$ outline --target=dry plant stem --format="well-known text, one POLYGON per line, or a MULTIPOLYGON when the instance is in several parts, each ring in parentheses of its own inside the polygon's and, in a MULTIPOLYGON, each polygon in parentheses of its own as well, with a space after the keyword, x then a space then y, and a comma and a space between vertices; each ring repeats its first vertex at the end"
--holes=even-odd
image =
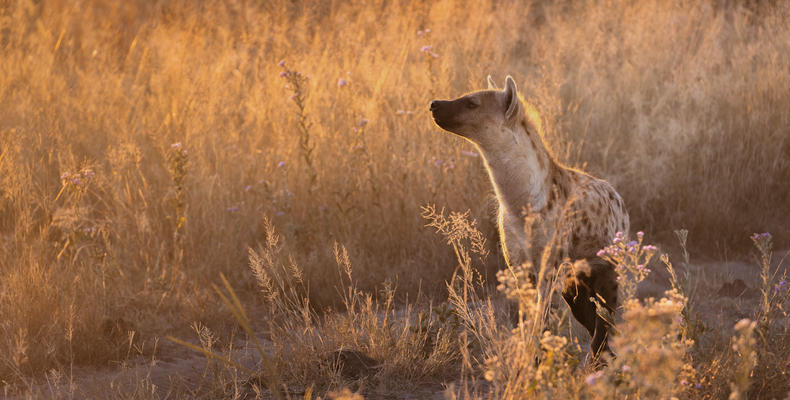
MULTIPOLYGON (((274 363, 261 344, 256 334, 251 327, 250 321, 234 290, 224 275, 220 274, 221 279, 227 295, 217 286, 213 285, 213 289, 223 302, 231 311, 236 320, 242 327, 254 344, 263 362, 263 374, 266 379, 266 385, 270 391, 276 398, 280 400, 284 399, 279 374, 275 367, 274 363)), ((173 337, 167 337, 172 341, 199 352, 209 357, 223 362, 252 375, 254 371, 244 367, 223 356, 173 337)))
POLYGON ((748 319, 743 319, 736 324, 734 328, 735 332, 732 347, 738 354, 740 358, 733 380, 730 385, 731 391, 729 398, 731 400, 740 400, 749 398, 748 393, 751 382, 751 373, 757 363, 756 342, 754 336, 754 331, 756 327, 756 323, 748 319))
POLYGON ((761 280, 761 306, 760 315, 757 320, 760 328, 763 334, 767 333, 772 305, 771 299, 773 295, 773 281, 776 273, 771 274, 771 264, 773 243, 771 235, 767 233, 761 234, 753 234, 752 240, 759 253, 759 258, 761 270, 760 276, 761 280))
POLYGON ((308 116, 307 109, 307 102, 309 78, 305 75, 298 71, 292 70, 286 66, 283 61, 281 63, 284 70, 281 74, 288 82, 292 93, 291 99, 296 107, 297 125, 299 135, 298 142, 301 156, 308 170, 309 188, 310 194, 316 188, 318 178, 313 159, 313 153, 315 146, 310 136, 311 123, 308 116))

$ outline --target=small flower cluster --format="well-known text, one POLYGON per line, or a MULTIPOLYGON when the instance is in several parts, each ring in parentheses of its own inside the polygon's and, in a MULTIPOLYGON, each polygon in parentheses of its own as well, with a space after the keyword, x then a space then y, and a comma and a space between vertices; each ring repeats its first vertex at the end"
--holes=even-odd
POLYGON ((429 161, 429 163, 431 163, 436 167, 450 169, 454 169, 455 165, 453 159, 449 160, 446 162, 443 160, 439 159, 435 157, 432 157, 429 161))
POLYGON ((425 45, 421 47, 420 51, 425 54, 426 54, 427 57, 432 58, 438 59, 439 55, 433 51, 433 47, 429 45, 425 45))
POLYGON ((754 233, 751 238, 754 244, 763 255, 767 255, 771 252, 772 248, 772 236, 768 231, 763 233, 754 233))
POLYGON ((95 235, 98 231, 98 229, 94 226, 90 227, 86 227, 82 228, 82 233, 86 235, 95 235))
POLYGON ((363 133, 365 129, 370 121, 370 120, 366 118, 362 115, 357 123, 357 127, 352 128, 352 132, 355 133, 363 133))
POLYGON ((775 288, 774 293, 777 294, 784 292, 786 292, 790 290, 790 286, 788 286, 787 282, 788 281, 783 279, 775 285, 775 288))
POLYGON ((751 237, 753 241, 755 241, 767 239, 771 239, 773 237, 772 236, 769 232, 766 232, 762 233, 754 233, 751 237))
POLYGON ((585 381, 586 384, 590 386, 594 385, 605 376, 605 372, 603 370, 599 370, 599 371, 594 372, 586 376, 585 381))
POLYGON ((350 73, 348 70, 346 73, 346 77, 342 77, 338 79, 337 86, 340 88, 342 88, 350 85, 350 79, 349 81, 350 73))
POLYGON ((61 174, 60 178, 62 182, 63 186, 67 187, 71 189, 83 189, 87 187, 89 183, 93 181, 95 174, 91 169, 85 168, 78 172, 74 172, 74 173, 66 171, 61 174))
MULTIPOLYGON (((281 60, 277 65, 283 69, 278 76, 284 79, 288 82, 285 87, 293 92, 290 99, 299 102, 304 102, 306 94, 305 92, 307 84, 310 78, 308 75, 296 70, 291 69, 286 65, 285 60, 281 60)), ((346 82, 342 85, 345 86, 348 82, 344 80, 346 82)), ((338 85, 342 87, 339 80, 338 85)))
POLYGON ((396 112, 397 115, 402 115, 400 116, 406 115, 410 115, 414 114, 414 112, 410 110, 408 110, 398 109, 396 112))
POLYGON ((623 398, 671 398, 681 391, 690 382, 694 381, 693 369, 687 362, 686 356, 693 342, 684 338, 682 332, 682 312, 687 301, 683 294, 674 289, 665 292, 660 299, 649 298, 645 300, 631 299, 626 301, 623 306, 622 322, 617 324, 618 333, 610 343, 618 357, 609 360, 609 365, 603 369, 587 376, 584 381, 595 398, 608 398, 614 387, 623 398))
POLYGON ((546 351, 556 353, 562 351, 568 343, 568 339, 563 336, 553 335, 550 331, 546 330, 540 340, 541 347, 546 351))
POLYGON ((168 153, 168 158, 171 164, 171 168, 174 172, 178 172, 184 175, 187 160, 188 152, 184 145, 180 142, 175 142, 170 145, 170 150, 168 153))
POLYGON ((492 356, 485 359, 484 363, 486 368, 485 367, 484 379, 487 381, 492 382, 496 379, 500 379, 502 374, 498 371, 502 371, 502 363, 498 356, 492 356))
POLYGON ((475 152, 470 151, 466 151, 462 150, 461 153, 463 155, 468 157, 475 158, 479 156, 479 154, 475 152))
POLYGON ((736 368, 734 379, 730 384, 731 390, 731 394, 730 398, 739 399, 745 397, 749 390, 752 372, 757 363, 756 338, 755 340, 754 333, 757 323, 747 318, 737 322, 734 327, 735 334, 732 339, 732 349, 741 357, 736 368))
MULTIPOLYGON (((637 234, 638 241, 630 241, 626 243, 623 232, 617 232, 612 245, 608 246, 597 253, 598 256, 603 258, 607 257, 618 257, 624 254, 634 254, 638 252, 644 237, 644 232, 640 231, 637 234)), ((641 247, 642 251, 647 252, 654 252, 658 249, 652 245, 646 245, 641 247)))
POLYGON ((644 232, 637 232, 637 240, 628 242, 622 232, 617 232, 612 244, 599 251, 596 256, 600 257, 614 265, 625 294, 625 300, 635 294, 636 284, 644 280, 651 271, 647 266, 653 257, 657 252, 657 248, 652 245, 642 245, 644 236, 644 232))
POLYGON ((531 278, 531 263, 525 263, 525 264, 508 268, 497 272, 497 279, 498 283, 497 290, 505 294, 508 299, 516 301, 518 303, 520 311, 525 315, 532 315, 536 310, 537 305, 534 301, 538 298, 538 293, 533 284, 531 278))

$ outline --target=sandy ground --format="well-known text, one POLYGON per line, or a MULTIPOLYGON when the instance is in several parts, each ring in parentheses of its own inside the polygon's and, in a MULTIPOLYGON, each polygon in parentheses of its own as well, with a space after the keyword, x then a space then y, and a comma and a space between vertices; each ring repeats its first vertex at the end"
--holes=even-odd
MULTIPOLYGON (((201 391, 204 382, 210 381, 217 364, 210 362, 202 355, 171 343, 162 347, 155 357, 140 357, 114 367, 84 367, 74 368, 71 382, 64 378, 35 383, 33 390, 46 398, 59 392, 58 398, 106 398, 108 392, 138 393, 145 392, 158 398, 175 391, 190 393, 201 391)), ((740 261, 722 262, 700 262, 692 264, 690 274, 696 290, 696 310, 702 318, 707 329, 719 331, 732 330, 732 326, 740 319, 750 317, 760 299, 760 269, 756 260, 749 263, 740 261)), ((658 268, 639 288, 639 297, 660 297, 669 286, 667 272, 658 268)), ((413 388, 410 392, 399 393, 378 398, 417 399, 441 399, 445 385, 438 383, 413 388)), ((261 359, 252 346, 240 341, 232 353, 232 359, 246 367, 254 369, 261 359)), ((778 270, 778 276, 788 272, 789 261, 781 262, 790 252, 786 251, 774 254, 774 269, 778 270)), ((584 346, 588 338, 582 327, 578 326, 572 330, 584 346)), ((292 393, 298 399, 302 393, 292 393)))

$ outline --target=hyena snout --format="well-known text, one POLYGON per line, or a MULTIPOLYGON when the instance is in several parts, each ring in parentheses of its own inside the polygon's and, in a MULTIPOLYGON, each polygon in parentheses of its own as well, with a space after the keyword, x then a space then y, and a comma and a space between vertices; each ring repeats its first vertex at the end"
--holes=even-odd
POLYGON ((435 100, 430 103, 430 108, 434 120, 438 126, 445 130, 452 131, 459 126, 457 118, 459 112, 457 101, 435 100))

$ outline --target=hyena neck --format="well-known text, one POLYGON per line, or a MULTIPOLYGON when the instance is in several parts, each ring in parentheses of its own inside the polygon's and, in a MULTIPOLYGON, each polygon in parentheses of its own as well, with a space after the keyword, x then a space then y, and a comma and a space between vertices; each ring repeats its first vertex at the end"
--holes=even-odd
POLYGON ((556 163, 544 144, 538 132, 539 128, 526 117, 511 130, 507 127, 503 140, 495 145, 478 145, 485 162, 486 167, 501 206, 504 212, 522 215, 522 211, 531 212, 540 212, 546 208, 551 198, 552 182, 557 182, 551 176, 561 172, 562 168, 556 163))

